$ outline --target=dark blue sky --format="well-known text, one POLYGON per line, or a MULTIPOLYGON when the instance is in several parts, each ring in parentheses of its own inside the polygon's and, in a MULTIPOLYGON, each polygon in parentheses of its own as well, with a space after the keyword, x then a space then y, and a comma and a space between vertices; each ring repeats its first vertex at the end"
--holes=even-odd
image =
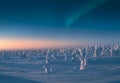
POLYGON ((118 0, 0 0, 0 37, 4 37, 31 38, 38 38, 53 39, 60 40, 89 41, 93 41, 100 42, 98 41, 106 42, 110 42, 108 41, 115 42, 119 42, 120 40, 119 35, 120 37, 120 1, 118 0))

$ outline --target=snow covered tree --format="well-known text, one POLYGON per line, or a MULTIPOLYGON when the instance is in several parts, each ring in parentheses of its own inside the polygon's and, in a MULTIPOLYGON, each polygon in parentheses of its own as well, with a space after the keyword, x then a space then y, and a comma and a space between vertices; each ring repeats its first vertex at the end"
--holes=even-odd
POLYGON ((80 70, 85 70, 87 62, 87 50, 88 50, 86 46, 85 50, 85 54, 83 54, 83 52, 81 48, 78 49, 80 56, 80 70))

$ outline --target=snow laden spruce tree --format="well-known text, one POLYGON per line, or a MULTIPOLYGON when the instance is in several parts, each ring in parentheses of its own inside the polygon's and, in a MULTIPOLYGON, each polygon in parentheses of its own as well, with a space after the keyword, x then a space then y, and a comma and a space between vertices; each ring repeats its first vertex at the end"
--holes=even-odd
POLYGON ((67 59, 67 56, 65 52, 66 52, 65 48, 61 48, 63 49, 60 49, 60 53, 63 57, 64 55, 64 60, 66 63, 67 59))
POLYGON ((111 44, 110 47, 110 55, 113 56, 113 49, 111 44))
MULTIPOLYGON (((78 48, 79 53, 80 57, 80 70, 85 70, 86 68, 88 56, 90 56, 88 52, 89 51, 88 46, 86 46, 82 48, 78 48)), ((92 57, 96 58, 97 56, 97 46, 98 48, 97 44, 94 46, 93 55, 92 57)))
POLYGON ((94 52, 93 57, 96 58, 97 56, 97 46, 98 48, 97 43, 94 48, 94 52))
POLYGON ((101 48, 102 48, 100 55, 101 56, 105 55, 104 54, 105 48, 103 44, 101 48))
POLYGON ((83 48, 78 48, 78 49, 80 56, 80 70, 85 70, 87 62, 87 49, 88 51, 87 47, 83 48))
POLYGON ((53 72, 53 69, 49 66, 50 64, 49 63, 49 59, 48 61, 49 57, 48 57, 50 54, 50 49, 47 49, 47 52, 45 58, 45 68, 44 66, 45 73, 49 73, 53 72))
POLYGON ((49 49, 47 49, 45 57, 45 68, 44 66, 45 73, 48 73, 48 61, 49 49))

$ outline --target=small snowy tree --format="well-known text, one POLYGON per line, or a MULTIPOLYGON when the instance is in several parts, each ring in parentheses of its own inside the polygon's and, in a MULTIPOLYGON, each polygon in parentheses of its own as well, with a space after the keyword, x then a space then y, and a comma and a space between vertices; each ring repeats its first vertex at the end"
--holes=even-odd
POLYGON ((56 59, 54 53, 52 53, 51 57, 54 62, 56 59))
POLYGON ((29 62, 30 59, 30 54, 27 54, 27 58, 29 62))
POLYGON ((85 55, 83 55, 83 53, 80 47, 78 50, 80 55, 80 70, 85 70, 87 62, 87 46, 85 49, 86 54, 85 52, 85 55))
POLYGON ((60 53, 64 56, 64 61, 67 61, 67 56, 65 52, 65 49, 60 49, 60 53))
POLYGON ((118 50, 119 48, 118 44, 117 43, 114 47, 115 50, 118 50))
POLYGON ((48 64, 48 61, 49 49, 47 51, 45 63, 48 64))
POLYGON ((110 55, 113 56, 113 50, 111 45, 110 48, 110 55))
POLYGON ((48 68, 45 68, 45 73, 48 73, 48 68))
POLYGON ((97 55, 97 43, 94 48, 94 52, 93 57, 95 57, 96 59, 97 55))
POLYGON ((103 56, 104 54, 104 52, 105 48, 103 44, 101 54, 99 55, 103 56))

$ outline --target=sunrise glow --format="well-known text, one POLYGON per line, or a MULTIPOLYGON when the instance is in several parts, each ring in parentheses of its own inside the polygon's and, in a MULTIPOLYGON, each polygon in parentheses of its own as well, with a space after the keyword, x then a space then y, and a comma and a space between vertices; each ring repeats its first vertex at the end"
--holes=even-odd
POLYGON ((59 47, 63 47, 68 45, 72 45, 72 43, 63 41, 52 40, 40 39, 17 39, 7 38, 9 39, 5 38, 7 39, 3 38, 5 39, 0 39, 0 49, 27 49, 42 48, 50 48, 59 47))

